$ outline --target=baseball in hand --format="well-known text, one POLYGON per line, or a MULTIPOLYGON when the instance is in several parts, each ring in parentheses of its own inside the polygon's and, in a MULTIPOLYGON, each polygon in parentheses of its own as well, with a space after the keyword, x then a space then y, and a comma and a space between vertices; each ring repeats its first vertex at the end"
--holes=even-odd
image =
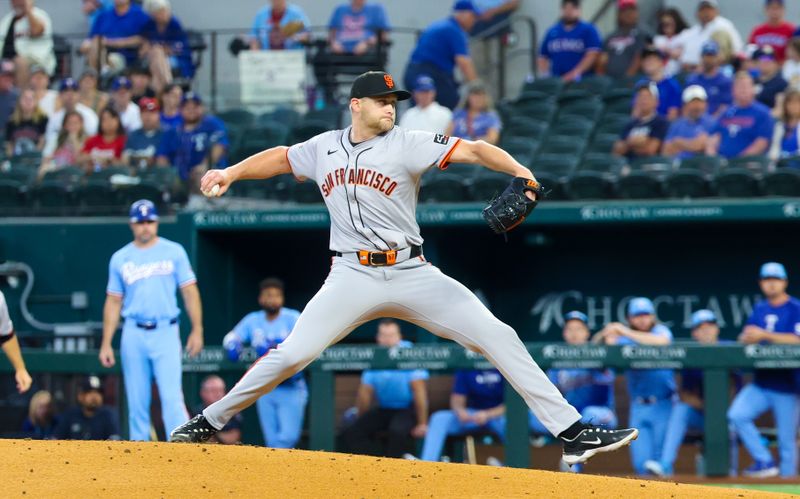
POLYGON ((220 188, 219 184, 214 184, 210 190, 206 192, 206 196, 209 197, 215 197, 219 194, 220 188))

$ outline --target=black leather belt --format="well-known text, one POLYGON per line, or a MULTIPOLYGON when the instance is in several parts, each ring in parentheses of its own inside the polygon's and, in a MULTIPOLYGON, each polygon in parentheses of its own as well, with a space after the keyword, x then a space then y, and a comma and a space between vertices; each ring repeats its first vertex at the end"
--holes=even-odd
MULTIPOLYGON (((141 329, 148 330, 153 330, 157 328, 159 321, 137 321, 136 326, 141 329)), ((169 321, 169 325, 173 325, 178 322, 178 318, 174 318, 169 321)))
MULTIPOLYGON (((358 256, 359 263, 366 266, 389 266, 398 263, 397 259, 398 253, 404 251, 402 250, 395 250, 372 252, 366 250, 362 250, 355 252, 358 256)), ((422 247, 420 246, 413 245, 409 247, 410 253, 407 259, 415 258, 422 255, 422 247)), ((341 257, 345 255, 340 252, 334 252, 334 256, 341 257)))

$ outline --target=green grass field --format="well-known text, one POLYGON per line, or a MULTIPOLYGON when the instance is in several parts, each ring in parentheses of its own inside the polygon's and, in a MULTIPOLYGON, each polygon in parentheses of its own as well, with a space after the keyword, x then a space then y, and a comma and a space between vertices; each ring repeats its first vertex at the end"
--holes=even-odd
POLYGON ((731 488, 736 488, 769 492, 774 492, 788 494, 800 495, 800 484, 766 484, 762 485, 746 484, 713 484, 713 486, 731 488))

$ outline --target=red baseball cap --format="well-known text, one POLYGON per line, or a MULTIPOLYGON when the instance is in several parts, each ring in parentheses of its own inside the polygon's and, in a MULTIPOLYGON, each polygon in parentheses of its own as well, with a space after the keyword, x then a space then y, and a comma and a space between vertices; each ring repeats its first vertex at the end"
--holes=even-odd
POLYGON ((139 106, 141 111, 159 111, 160 107, 158 101, 153 98, 145 97, 140 99, 139 106))
POLYGON ((627 8, 636 8, 637 6, 637 0, 618 0, 617 5, 617 7, 619 10, 627 8))

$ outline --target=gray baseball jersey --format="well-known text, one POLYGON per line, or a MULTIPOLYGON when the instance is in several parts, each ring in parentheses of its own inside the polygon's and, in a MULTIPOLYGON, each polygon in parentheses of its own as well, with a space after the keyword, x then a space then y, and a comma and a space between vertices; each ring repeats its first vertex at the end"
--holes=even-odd
POLYGON ((431 166, 446 168, 449 157, 460 139, 432 133, 395 127, 390 131, 355 145, 349 141, 349 128, 321 134, 303 143, 292 146, 286 154, 293 172, 299 180, 310 179, 317 183, 331 217, 330 250, 343 253, 364 250, 384 250, 401 249, 413 245, 421 245, 423 241, 415 215, 420 178, 431 166))
POLYGON ((0 291, 0 336, 6 336, 10 334, 13 330, 13 324, 10 317, 6 301, 3 293, 0 291))

